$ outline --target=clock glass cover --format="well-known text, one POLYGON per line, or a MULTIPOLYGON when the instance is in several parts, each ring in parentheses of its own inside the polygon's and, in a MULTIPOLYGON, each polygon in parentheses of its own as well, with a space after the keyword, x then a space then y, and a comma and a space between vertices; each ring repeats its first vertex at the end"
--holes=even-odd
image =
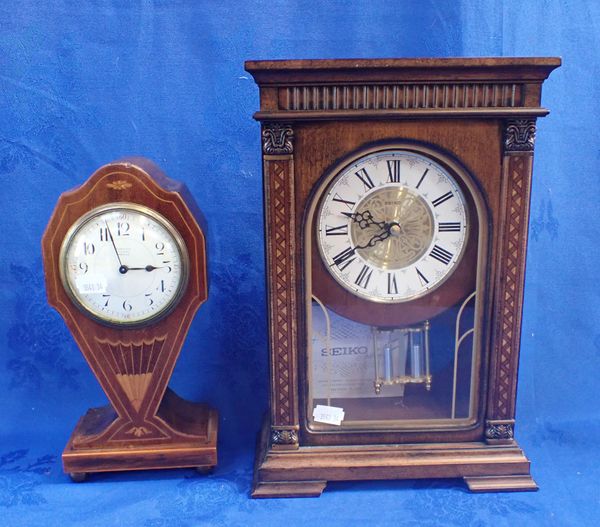
POLYGON ((476 291, 479 251, 481 202, 465 170, 448 157, 426 148, 394 146, 364 150, 323 174, 308 212, 305 228, 307 271, 307 361, 308 395, 305 408, 308 430, 315 434, 369 429, 454 428, 473 424, 478 408, 479 331, 477 321, 480 316, 476 291))
POLYGON ((72 299, 84 313, 105 324, 121 326, 137 326, 153 322, 167 314, 177 303, 185 288, 188 274, 188 255, 182 238, 170 222, 156 212, 146 207, 129 203, 116 203, 96 208, 77 220, 66 235, 61 248, 61 278, 64 286, 72 299))

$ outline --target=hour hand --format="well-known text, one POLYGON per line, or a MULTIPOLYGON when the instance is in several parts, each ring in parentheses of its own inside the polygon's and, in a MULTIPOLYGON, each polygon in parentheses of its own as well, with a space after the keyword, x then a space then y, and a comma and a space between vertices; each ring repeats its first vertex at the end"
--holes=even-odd
POLYGON ((353 213, 343 212, 341 213, 348 217, 354 222, 358 224, 361 229, 369 228, 368 227, 373 225, 384 229, 386 225, 385 222, 379 222, 375 221, 370 211, 366 209, 365 211, 353 213))
POLYGON ((133 267, 123 266, 126 267, 128 271, 140 270, 144 270, 148 272, 155 271, 153 270, 164 268, 162 267, 157 267, 152 265, 148 265, 144 267, 133 267))

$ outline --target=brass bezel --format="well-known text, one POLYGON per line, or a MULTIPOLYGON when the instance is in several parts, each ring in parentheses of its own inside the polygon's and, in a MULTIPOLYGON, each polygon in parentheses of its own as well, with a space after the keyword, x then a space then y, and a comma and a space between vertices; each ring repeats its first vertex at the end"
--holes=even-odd
POLYGON ((76 220, 67 232, 62 242, 59 254, 59 273, 62 284, 69 298, 82 313, 92 319, 106 326, 124 328, 138 328, 150 325, 167 316, 176 306, 181 299, 187 287, 189 278, 190 264, 189 254, 182 236, 169 220, 156 211, 144 205, 128 202, 113 202, 94 208, 76 220), (160 311, 140 320, 130 321, 124 321, 105 316, 89 308, 81 301, 71 285, 66 272, 66 254, 74 238, 81 229, 94 218, 109 211, 116 211, 119 210, 133 211, 146 216, 161 224, 173 239, 178 250, 181 262, 181 276, 176 293, 169 302, 160 311))

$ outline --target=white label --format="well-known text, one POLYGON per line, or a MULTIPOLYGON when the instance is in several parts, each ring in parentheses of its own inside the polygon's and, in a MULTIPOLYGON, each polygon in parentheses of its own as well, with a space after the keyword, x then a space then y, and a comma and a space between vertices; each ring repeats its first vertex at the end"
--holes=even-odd
POLYGON ((76 285, 77 291, 81 294, 97 294, 106 293, 107 285, 107 280, 105 276, 101 275, 94 275, 90 274, 76 278, 76 285))
POLYGON ((339 426, 340 426, 344 418, 344 411, 342 408, 334 407, 323 405, 317 405, 313 411, 313 417, 315 422, 317 422, 339 426))

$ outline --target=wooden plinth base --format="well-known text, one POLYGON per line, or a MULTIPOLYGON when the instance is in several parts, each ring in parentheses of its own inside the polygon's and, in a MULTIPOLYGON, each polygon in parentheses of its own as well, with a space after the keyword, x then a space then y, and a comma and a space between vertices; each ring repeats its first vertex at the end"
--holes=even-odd
POLYGON ((463 478, 470 490, 475 492, 494 491, 525 491, 538 490, 530 474, 530 463, 516 442, 502 445, 489 445, 483 442, 391 445, 349 446, 327 446, 301 447, 295 450, 276 450, 268 442, 270 428, 265 426, 258 446, 252 497, 259 498, 320 496, 328 481, 441 478, 463 478))
POLYGON ((138 440, 131 440, 128 444, 116 446, 110 443, 90 446, 81 446, 81 440, 99 420, 98 415, 105 409, 91 409, 80 419, 63 452, 62 457, 64 472, 70 474, 74 481, 83 481, 87 473, 136 470, 195 467, 202 473, 209 473, 217 463, 218 412, 213 409, 207 409, 206 405, 186 402, 188 409, 196 407, 198 412, 190 412, 187 417, 188 429, 201 428, 206 432, 203 436, 173 439, 158 442, 138 440), (202 419, 203 423, 194 424, 195 418, 202 419))
POLYGON ((464 480, 468 487, 473 492, 497 492, 520 491, 534 491, 538 490, 538 486, 530 475, 511 475, 509 476, 494 476, 472 477, 465 477, 464 480))
POLYGON ((291 481, 289 482, 259 482, 255 484, 252 493, 252 498, 296 497, 319 497, 326 487, 327 481, 291 481))

